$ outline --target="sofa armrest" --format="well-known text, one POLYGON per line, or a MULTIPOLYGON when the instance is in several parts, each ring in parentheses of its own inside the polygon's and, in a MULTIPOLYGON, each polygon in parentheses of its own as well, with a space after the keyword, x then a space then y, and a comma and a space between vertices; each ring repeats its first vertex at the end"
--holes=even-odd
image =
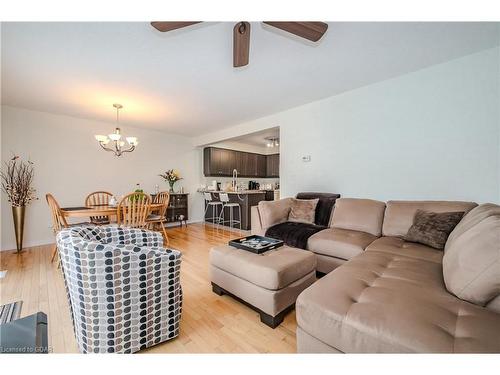
POLYGON ((281 223, 286 222, 291 208, 292 198, 286 198, 275 201, 261 201, 254 210, 252 206, 252 233, 257 234, 264 235, 267 229, 272 226, 281 223))
POLYGON ((258 206, 252 206, 251 209, 251 234, 254 235, 259 235, 264 236, 266 231, 267 230, 262 227, 262 223, 260 218, 260 214, 258 206))

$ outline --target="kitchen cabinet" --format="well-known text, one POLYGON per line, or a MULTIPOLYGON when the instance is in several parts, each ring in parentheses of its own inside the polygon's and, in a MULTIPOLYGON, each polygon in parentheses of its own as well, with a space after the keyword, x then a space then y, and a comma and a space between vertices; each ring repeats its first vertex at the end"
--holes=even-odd
POLYGON ((210 147, 204 149, 204 172, 205 176, 231 176, 236 162, 236 157, 233 151, 224 149, 210 147))
POLYGON ((256 177, 260 177, 263 178, 267 177, 267 157, 268 156, 264 155, 257 154, 257 166, 256 177))
POLYGON ((268 156, 260 154, 224 149, 213 147, 206 147, 204 150, 204 175, 208 177, 231 177, 234 169, 237 169, 239 177, 256 178, 279 177, 279 158, 276 163, 276 157, 280 154, 270 155, 268 156), (268 157, 272 156, 271 161, 268 157), (272 171, 272 175, 268 174, 272 171))
POLYGON ((247 154, 246 159, 247 163, 246 170, 246 175, 244 176, 251 177, 257 177, 257 154, 251 153, 245 153, 247 154))
POLYGON ((267 155, 266 158, 266 176, 269 177, 279 177, 279 162, 280 164, 279 154, 273 154, 271 155, 267 155))

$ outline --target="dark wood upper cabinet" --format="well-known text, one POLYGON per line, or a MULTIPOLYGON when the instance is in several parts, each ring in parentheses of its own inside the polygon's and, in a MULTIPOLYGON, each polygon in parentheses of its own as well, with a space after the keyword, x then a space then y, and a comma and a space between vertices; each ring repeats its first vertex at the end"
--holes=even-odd
POLYGON ((266 160, 266 176, 269 177, 279 177, 279 154, 273 154, 271 155, 267 155, 266 160))
POLYGON ((267 177, 267 159, 266 155, 263 155, 257 154, 257 164, 256 177, 260 177, 263 178, 267 177))
POLYGON ((279 177, 279 154, 271 155, 264 155, 233 150, 224 149, 212 147, 206 147, 204 150, 204 175, 207 176, 231 177, 234 168, 238 171, 238 176, 243 177, 256 178, 279 177))

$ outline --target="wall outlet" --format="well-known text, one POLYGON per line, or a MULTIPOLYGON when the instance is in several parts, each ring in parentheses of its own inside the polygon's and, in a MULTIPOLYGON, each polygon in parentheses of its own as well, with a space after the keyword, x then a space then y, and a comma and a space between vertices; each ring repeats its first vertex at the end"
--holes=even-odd
POLYGON ((304 155, 306 156, 302 156, 302 161, 305 162, 310 162, 311 160, 311 156, 309 155, 304 155))

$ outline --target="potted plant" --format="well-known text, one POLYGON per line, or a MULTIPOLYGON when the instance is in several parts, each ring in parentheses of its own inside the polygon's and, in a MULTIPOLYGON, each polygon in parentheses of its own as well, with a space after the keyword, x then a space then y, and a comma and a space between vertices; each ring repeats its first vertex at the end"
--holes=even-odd
POLYGON ((174 193, 174 186, 177 181, 182 180, 182 178, 177 170, 171 169, 172 170, 168 170, 164 173, 159 175, 161 177, 167 182, 168 182, 170 188, 169 191, 170 193, 174 193))
POLYGON ((1 188, 6 194, 9 202, 12 206, 12 210, 15 230, 17 252, 21 252, 23 245, 24 223, 26 206, 34 200, 37 199, 35 195, 36 191, 33 186, 34 172, 34 164, 30 161, 22 161, 19 156, 15 156, 5 163, 4 170, 0 170, 1 182, 1 188))

